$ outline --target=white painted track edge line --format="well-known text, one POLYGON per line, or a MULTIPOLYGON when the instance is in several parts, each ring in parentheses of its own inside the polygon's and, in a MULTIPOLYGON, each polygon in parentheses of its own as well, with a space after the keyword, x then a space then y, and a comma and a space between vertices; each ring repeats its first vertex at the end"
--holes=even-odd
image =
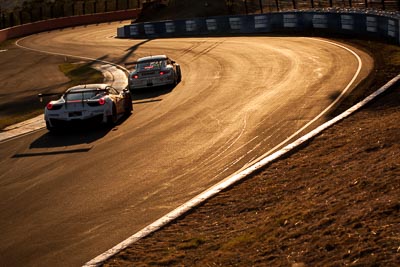
POLYGON ((109 64, 118 68, 119 68, 128 74, 129 72, 129 70, 122 66, 108 61, 96 59, 88 57, 79 56, 61 53, 53 52, 46 51, 32 48, 27 47, 20 44, 18 43, 24 39, 29 37, 31 36, 27 36, 17 40, 15 43, 19 48, 36 52, 52 55, 58 56, 62 56, 80 59, 93 61, 102 63, 109 64))
POLYGON ((136 233, 107 251, 84 264, 83 267, 88 267, 99 266, 108 259, 137 241, 158 230, 175 220, 208 199, 216 195, 223 190, 228 188, 249 175, 271 163, 319 134, 336 123, 347 117, 366 105, 378 96, 386 91, 400 80, 400 74, 399 74, 379 89, 360 102, 345 111, 339 115, 321 125, 312 131, 301 137, 274 153, 268 156, 244 170, 227 178, 198 195, 161 218, 136 233))
POLYGON ((327 107, 314 118, 294 133, 288 137, 280 143, 256 159, 248 163, 247 166, 259 161, 264 158, 271 153, 281 147, 303 131, 313 123, 317 121, 320 118, 340 101, 345 95, 354 83, 359 75, 361 71, 362 65, 362 61, 358 54, 349 48, 335 42, 323 39, 313 38, 306 37, 306 39, 310 39, 314 41, 324 42, 338 47, 343 49, 351 53, 356 59, 358 63, 358 67, 351 80, 343 90, 339 96, 327 107))
POLYGON ((45 129, 45 126, 38 128, 30 131, 15 135, 1 139, 0 140, 0 144, 2 144, 16 139, 22 137, 26 136, 30 134, 32 134, 41 130, 45 129))

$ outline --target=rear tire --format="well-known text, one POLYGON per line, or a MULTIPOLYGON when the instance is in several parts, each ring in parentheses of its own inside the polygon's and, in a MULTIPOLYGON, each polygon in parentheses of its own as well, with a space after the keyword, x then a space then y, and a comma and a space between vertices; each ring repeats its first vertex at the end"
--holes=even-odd
POLYGON ((131 94, 129 92, 129 95, 127 97, 125 107, 125 115, 129 116, 132 112, 133 111, 132 100, 131 94))
POLYGON ((177 79, 177 83, 180 83, 182 79, 181 70, 179 66, 177 69, 177 74, 178 78, 177 79))
POLYGON ((118 116, 115 105, 113 103, 112 110, 112 114, 108 116, 107 120, 107 124, 110 126, 114 126, 117 122, 118 118, 118 116))
POLYGON ((50 125, 48 121, 46 121, 46 127, 47 129, 50 133, 54 133, 56 130, 56 128, 51 126, 50 125))

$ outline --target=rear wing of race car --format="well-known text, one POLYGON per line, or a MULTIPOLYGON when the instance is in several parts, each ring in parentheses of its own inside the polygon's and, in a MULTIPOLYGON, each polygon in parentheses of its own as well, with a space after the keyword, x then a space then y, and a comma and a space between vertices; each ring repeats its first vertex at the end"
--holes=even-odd
MULTIPOLYGON (((139 62, 140 61, 126 62, 123 64, 126 66, 135 65, 141 63, 145 63, 159 61, 167 60, 167 58, 156 59, 152 58, 153 59, 143 60, 139 62)), ((177 63, 174 60, 170 59, 172 63, 177 63)))
POLYGON ((39 93, 38 95, 40 102, 43 102, 43 98, 46 97, 54 96, 61 97, 62 95, 62 93, 39 93))
POLYGON ((59 99, 62 95, 75 94, 82 94, 82 101, 83 99, 83 93, 93 92, 98 93, 107 92, 109 88, 101 89, 93 88, 95 89, 87 89, 75 90, 70 92, 62 93, 39 93, 38 96, 40 100, 40 102, 43 102, 43 98, 46 97, 57 96, 59 99))

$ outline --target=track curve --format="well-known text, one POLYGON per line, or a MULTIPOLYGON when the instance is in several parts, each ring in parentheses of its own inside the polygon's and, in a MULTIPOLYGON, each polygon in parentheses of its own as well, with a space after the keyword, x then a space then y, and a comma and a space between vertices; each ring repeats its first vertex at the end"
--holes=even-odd
POLYGON ((183 81, 173 89, 134 95, 135 113, 111 131, 99 130, 51 136, 44 130, 0 145, 2 160, 0 167, 0 192, 2 196, 0 226, 5 234, 1 247, 1 262, 7 265, 56 265, 66 266, 83 264, 205 189, 294 138, 293 134, 320 115, 318 120, 305 130, 312 128, 324 120, 325 111, 347 87, 349 91, 371 71, 373 61, 367 54, 354 48, 349 48, 361 58, 362 66, 354 54, 331 42, 299 37, 230 37, 161 39, 147 40, 115 40, 116 24, 104 24, 44 33, 24 38, 18 44, 36 50, 104 60, 119 64, 147 55, 165 53, 182 65, 183 81))

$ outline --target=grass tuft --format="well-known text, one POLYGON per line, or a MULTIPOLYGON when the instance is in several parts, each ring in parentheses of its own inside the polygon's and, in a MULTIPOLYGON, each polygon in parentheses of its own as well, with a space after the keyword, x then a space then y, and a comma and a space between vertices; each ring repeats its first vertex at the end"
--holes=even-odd
POLYGON ((253 244, 256 239, 257 238, 253 235, 248 233, 244 233, 244 234, 237 236, 236 236, 232 238, 222 245, 221 250, 229 251, 234 250, 238 248, 245 247, 249 245, 249 244, 253 244))
POLYGON ((182 250, 195 249, 199 247, 201 245, 205 243, 205 240, 204 240, 200 238, 193 238, 186 241, 181 244, 178 245, 178 249, 182 250))
POLYGON ((79 85, 79 84, 98 83, 102 83, 104 79, 102 73, 92 68, 92 64, 88 63, 64 63, 60 65, 59 66, 60 71, 64 73, 70 80, 70 86, 79 85))

